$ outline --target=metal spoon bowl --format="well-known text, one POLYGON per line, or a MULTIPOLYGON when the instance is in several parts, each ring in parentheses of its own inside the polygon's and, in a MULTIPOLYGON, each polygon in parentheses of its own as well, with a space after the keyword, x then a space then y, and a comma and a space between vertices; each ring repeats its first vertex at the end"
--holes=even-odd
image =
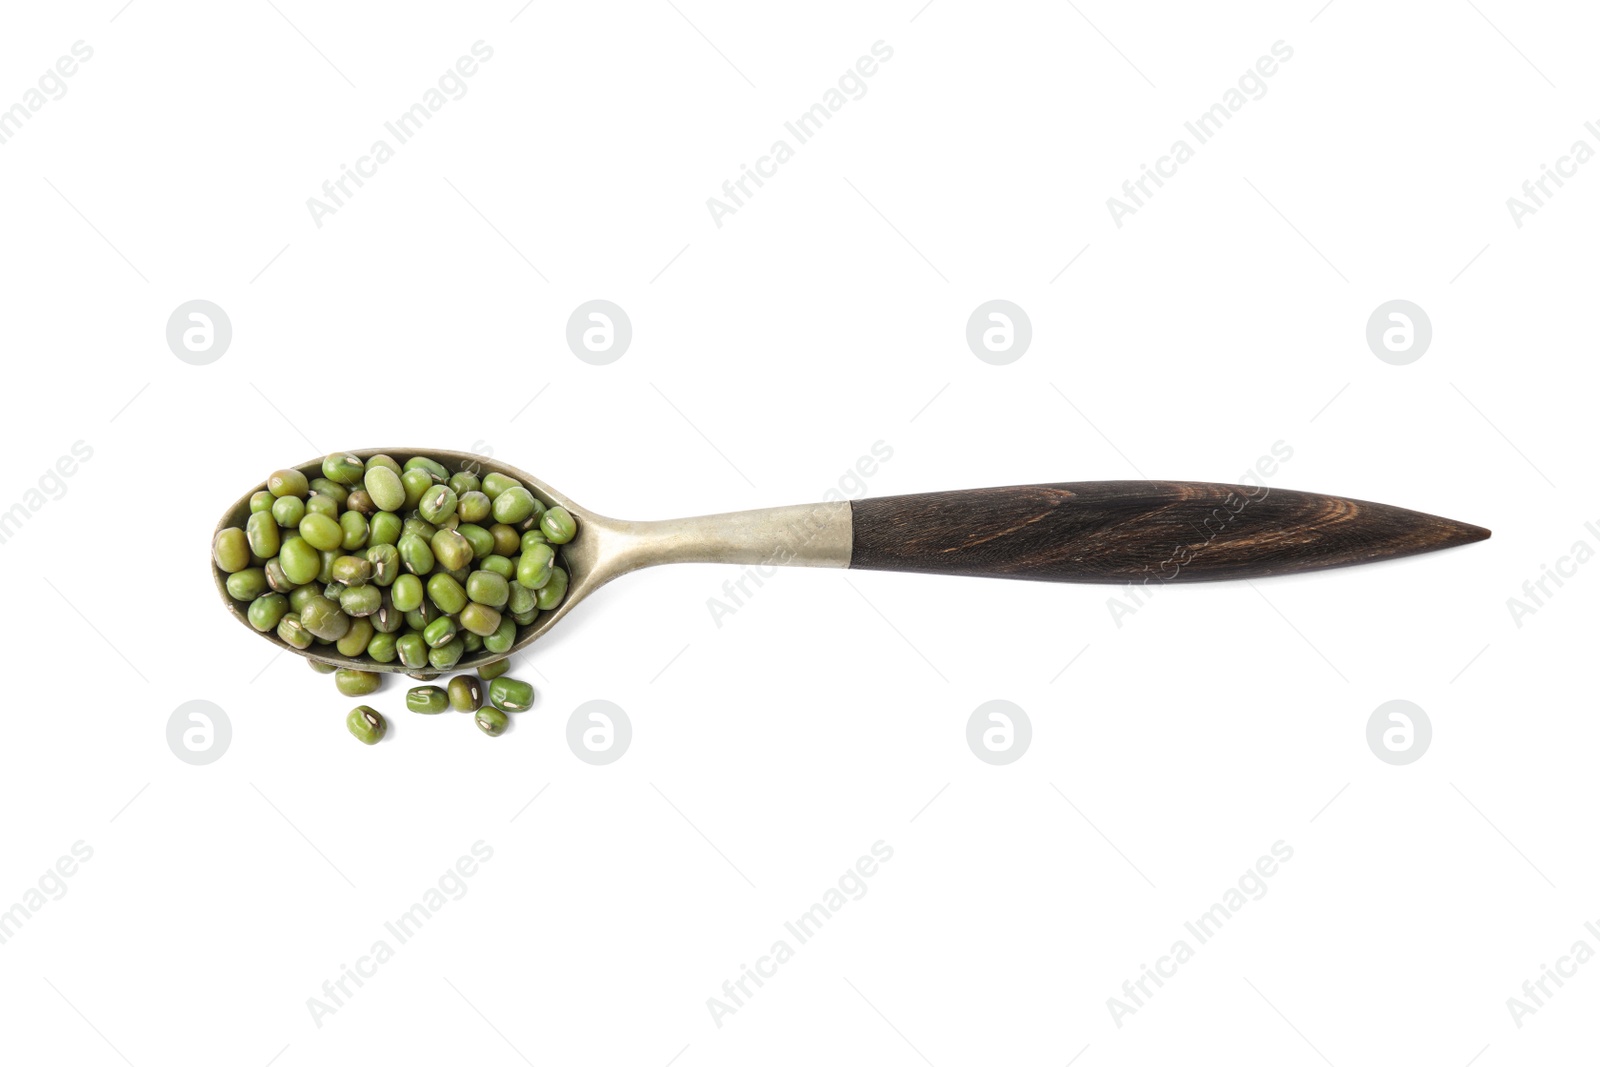
MULTIPOLYGON (((212 564, 211 568, 217 592, 229 614, 252 634, 307 659, 339 668, 434 677, 444 673, 463 672, 517 654, 544 634, 598 588, 617 577, 643 567, 672 562, 722 562, 752 564, 770 562, 776 547, 793 543, 793 553, 782 566, 849 566, 851 541, 850 505, 845 501, 651 522, 615 520, 587 509, 528 472, 473 453, 423 448, 379 448, 347 451, 364 461, 384 454, 403 464, 414 456, 427 456, 453 470, 483 475, 497 472, 516 479, 547 506, 562 506, 575 517, 578 529, 572 541, 560 548, 558 561, 569 573, 568 593, 556 608, 541 612, 530 626, 520 627, 517 640, 506 653, 479 652, 464 656, 448 672, 340 655, 332 645, 315 644, 303 650, 286 643, 273 632, 257 632, 246 616, 247 604, 236 601, 226 592, 226 574, 212 564)), ((244 493, 222 516, 212 536, 228 527, 243 527, 250 516, 250 497, 266 488, 265 481, 244 493)), ((322 477, 322 456, 294 467, 310 479, 322 477)))

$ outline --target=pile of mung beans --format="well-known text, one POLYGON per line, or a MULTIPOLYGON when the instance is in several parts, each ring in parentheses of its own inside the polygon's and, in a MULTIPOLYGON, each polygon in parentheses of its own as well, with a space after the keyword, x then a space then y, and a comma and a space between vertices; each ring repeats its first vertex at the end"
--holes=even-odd
MULTIPOLYGON (((310 478, 297 469, 276 470, 252 497, 246 525, 219 530, 212 548, 230 598, 244 605, 248 623, 298 649, 331 645, 341 656, 403 666, 422 679, 450 670, 467 654, 507 652, 540 612, 555 609, 566 594, 569 573, 558 563, 558 548, 576 536, 576 521, 564 507, 547 505, 517 480, 501 473, 454 472, 427 456, 413 456, 402 465, 390 456, 335 453, 322 460, 322 477, 310 478)), ((523 695, 531 702, 531 687, 515 681, 516 695, 483 708, 478 723, 491 736, 504 730, 504 712, 523 695)), ((339 690, 349 696, 376 690, 378 673, 341 669, 338 674, 370 678, 339 679, 339 690)), ((503 660, 482 664, 478 674, 493 688, 506 668, 503 660)), ((382 718, 368 708, 351 712, 350 731, 367 740, 357 728, 358 711, 377 717, 375 742, 383 733, 382 718)))

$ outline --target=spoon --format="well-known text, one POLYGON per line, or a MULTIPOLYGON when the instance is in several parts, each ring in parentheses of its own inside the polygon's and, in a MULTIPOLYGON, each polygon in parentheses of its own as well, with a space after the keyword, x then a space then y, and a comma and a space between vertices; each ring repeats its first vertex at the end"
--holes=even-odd
MULTIPOLYGON (((577 519, 577 534, 559 553, 570 578, 564 601, 521 630, 510 651, 467 655, 451 670, 462 671, 516 654, 538 639, 599 587, 628 572, 666 563, 727 563, 751 566, 835 567, 1086 583, 1144 585, 1275 576, 1396 558, 1484 540, 1491 532, 1478 526, 1382 504, 1262 486, 1173 481, 1108 481, 1026 485, 797 505, 688 518, 646 521, 619 520, 594 513, 525 471, 469 453, 432 449, 387 448, 351 451, 362 461, 383 453, 402 463, 416 455, 428 456, 457 471, 500 472, 519 481, 548 506, 561 505, 577 519)), ((224 574, 212 567, 218 592, 231 615, 252 633, 318 663, 376 672, 407 672, 407 667, 338 655, 331 645, 297 649, 269 633, 258 633, 249 623, 243 606, 227 594, 224 574)), ((223 516, 216 529, 245 525, 252 497, 265 483, 245 493, 223 516)), ((310 478, 321 477, 321 457, 297 467, 310 478)), ((434 677, 443 672, 424 668, 416 676, 434 677)))

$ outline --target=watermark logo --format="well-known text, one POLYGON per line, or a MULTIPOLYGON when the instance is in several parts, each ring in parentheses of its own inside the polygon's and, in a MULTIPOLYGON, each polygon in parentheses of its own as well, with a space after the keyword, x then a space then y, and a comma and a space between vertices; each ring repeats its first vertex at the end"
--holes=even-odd
POLYGON ((1430 747, 1432 735, 1431 721, 1423 709, 1410 701, 1396 699, 1386 702, 1374 710, 1367 723, 1366 734, 1369 747, 1380 760, 1395 766, 1403 766, 1418 761, 1430 747))
POLYGON ((1016 762, 1025 754, 1031 743, 1032 732, 1031 721, 1025 711, 1014 703, 999 699, 986 702, 974 710, 967 723, 966 734, 969 747, 977 758, 990 765, 1003 766, 1016 762))
POLYGON ((601 366, 615 362, 625 354, 631 342, 632 330, 630 318, 620 306, 610 301, 597 299, 584 302, 571 313, 566 328, 566 337, 569 348, 581 360, 592 365, 601 366))
POLYGON ((72 844, 69 855, 63 854, 39 876, 35 885, 25 890, 18 902, 0 911, 0 945, 5 944, 15 936, 31 918, 49 903, 61 900, 68 892, 67 880, 77 873, 81 864, 90 860, 94 854, 93 848, 81 839, 72 844))
POLYGON ((1237 79, 1235 87, 1228 88, 1217 102, 1184 125, 1185 136, 1175 139, 1166 153, 1157 157, 1153 166, 1141 162, 1139 177, 1124 181, 1121 190, 1123 197, 1108 197, 1106 204, 1111 220, 1117 229, 1122 229, 1126 218, 1137 213, 1167 181, 1177 176, 1180 167, 1194 158, 1197 149, 1219 134, 1228 122, 1251 101, 1260 99, 1268 93, 1267 79, 1272 77, 1294 56, 1294 50, 1282 39, 1271 44, 1270 55, 1263 55, 1237 79))
POLYGON ((1107 1009, 1116 1028, 1122 1029, 1126 1019, 1146 1007, 1157 992, 1178 975, 1180 967, 1194 958, 1198 949, 1213 940, 1250 902, 1262 899, 1269 891, 1268 881, 1294 856, 1294 848, 1283 840, 1278 840, 1269 848, 1270 855, 1263 854, 1221 895, 1220 899, 1194 919, 1183 923, 1186 936, 1175 939, 1166 953, 1156 958, 1153 965, 1141 963, 1139 978, 1124 980, 1120 995, 1107 997, 1107 1009))
POLYGON ((25 490, 19 501, 0 513, 0 544, 8 543, 32 517, 50 501, 62 499, 68 492, 67 480, 80 469, 80 464, 89 460, 94 454, 94 449, 81 439, 72 444, 69 455, 62 455, 37 478, 36 485, 25 490))
MULTIPOLYGON (((1523 628, 1525 617, 1535 614, 1565 585, 1564 579, 1570 579, 1578 575, 1578 568, 1595 557, 1595 550, 1588 540, 1580 538, 1571 545, 1568 553, 1556 558, 1554 565, 1541 563, 1541 575, 1524 581, 1521 590, 1525 599, 1514 596, 1507 598, 1507 609, 1517 629, 1523 628)), ((1600 527, 1594 522, 1586 522, 1585 531, 1600 541, 1600 527)))
MULTIPOLYGON (((1564 980, 1576 977, 1580 966, 1595 958, 1596 952, 1586 939, 1580 938, 1573 943, 1567 953, 1557 958, 1554 965, 1542 964, 1539 978, 1524 981, 1521 988, 1522 997, 1507 997, 1506 1005, 1516 1029, 1524 1028, 1526 1018, 1537 1013, 1565 984, 1564 980)), ((1600 927, 1593 921, 1584 923, 1584 929, 1590 936, 1600 939, 1600 927)))
MULTIPOLYGON (((1579 138, 1572 143, 1567 154, 1558 157, 1553 168, 1548 164, 1542 164, 1539 177, 1524 181, 1520 189, 1525 199, 1512 196, 1507 199, 1506 205, 1515 228, 1522 229, 1527 218, 1537 213, 1565 184, 1563 179, 1577 177, 1579 167, 1594 159, 1597 151, 1586 140, 1579 138)), ((1600 127, 1593 121, 1585 123, 1585 132, 1600 140, 1600 127)))
POLYGON ((979 359, 992 365, 1007 365, 1021 358, 1030 346, 1032 334, 1031 321, 1023 309, 1012 301, 995 299, 985 302, 975 309, 967 322, 966 337, 969 347, 979 359))
MULTIPOLYGON (((485 460, 492 458, 494 451, 492 444, 478 438, 468 450, 473 456, 480 457, 485 460)), ((476 459, 467 459, 459 462, 458 468, 461 472, 480 477, 485 473, 485 466, 476 459)))
MULTIPOLYGON (((814 513, 817 521, 789 531, 781 543, 775 544, 766 562, 742 567, 738 578, 725 580, 722 586, 723 597, 707 597, 706 605, 714 628, 721 629, 725 618, 734 614, 749 603, 759 589, 778 572, 778 566, 790 560, 823 529, 827 528, 828 511, 819 507, 814 513)), ((881 439, 871 445, 870 455, 862 455, 822 494, 824 504, 856 499, 866 494, 867 483, 894 454, 894 448, 881 439)))
POLYGON ((725 218, 736 214, 765 185, 765 181, 776 177, 780 167, 795 156, 797 147, 802 146, 815 137, 850 100, 859 100, 868 93, 867 80, 894 56, 894 49, 881 39, 870 47, 871 55, 862 55, 838 77, 835 87, 826 89, 819 100, 792 120, 784 123, 785 137, 775 138, 766 152, 755 159, 754 167, 742 163, 740 176, 723 182, 720 196, 707 197, 706 204, 711 220, 717 229, 722 229, 725 218))
POLYGON ((166 729, 167 742, 174 755, 184 762, 198 767, 218 761, 225 753, 231 744, 231 723, 226 713, 216 704, 203 700, 191 700, 179 706, 169 718, 166 729))
POLYGON ((231 321, 226 313, 219 305, 207 300, 191 300, 181 305, 172 312, 166 327, 167 342, 171 350, 180 360, 195 366, 207 365, 220 359, 230 346, 232 334, 231 321))
POLYGON ((24 126, 51 101, 59 100, 68 93, 67 81, 79 71, 81 63, 89 62, 95 52, 83 39, 73 43, 70 49, 71 55, 60 56, 52 68, 47 68, 37 80, 37 88, 30 87, 24 92, 20 101, 7 107, 0 105, 0 146, 17 135, 24 126))
POLYGON ((594 766, 604 766, 615 762, 623 756, 630 746, 632 735, 631 721, 625 711, 615 703, 605 700, 598 699, 585 702, 573 711, 566 724, 566 737, 569 748, 579 760, 594 766))
POLYGON ((1107 599, 1106 606, 1112 620, 1118 629, 1123 627, 1125 619, 1144 607, 1155 590, 1180 576, 1186 566, 1206 551, 1209 546, 1231 526, 1250 505, 1266 499, 1270 492, 1265 480, 1277 473, 1281 462, 1287 462, 1294 454, 1294 448, 1280 439, 1271 446, 1270 453, 1259 457, 1254 465, 1241 474, 1239 481, 1246 491, 1241 494, 1230 492, 1195 531, 1197 536, 1203 535, 1204 539, 1173 545, 1171 554, 1154 570, 1147 569, 1144 577, 1123 587, 1125 597, 1113 596, 1107 599))
POLYGON ((462 55, 438 77, 436 84, 426 89, 419 100, 384 125, 385 137, 375 138, 366 152, 356 157, 354 167, 341 163, 340 175, 322 183, 321 196, 307 197, 306 208, 316 229, 324 228, 326 218, 345 208, 367 181, 376 177, 380 167, 394 159, 398 148, 416 137, 449 102, 461 100, 468 92, 467 80, 480 71, 480 65, 494 58, 494 49, 482 40, 477 40, 470 48, 471 55, 462 55))
POLYGON ((738 977, 723 982, 720 993, 707 998, 706 1005, 712 1022, 718 1030, 771 980, 779 975, 782 966, 794 958, 798 949, 814 938, 849 902, 861 900, 868 892, 868 883, 894 855, 894 849, 881 839, 870 845, 870 855, 863 854, 822 893, 819 899, 795 918, 783 924, 784 935, 775 939, 764 953, 756 958, 753 965, 740 963, 738 977))
MULTIPOLYGON (((394 919, 383 923, 384 934, 374 939, 367 952, 355 958, 353 966, 341 963, 338 976, 323 983, 319 994, 306 998, 306 1008, 315 1027, 321 1030, 327 1018, 344 1008, 365 983, 378 975, 381 967, 393 959, 398 949, 416 937, 447 904, 463 899, 471 889, 468 883, 494 855, 494 849, 481 839, 470 845, 470 855, 462 855, 425 889, 417 900, 394 919)), ((376 914, 369 909, 365 914, 376 914)))
POLYGON ((1396 299, 1382 304, 1373 311, 1366 325, 1366 338, 1370 349, 1381 360, 1392 365, 1406 365, 1417 361, 1425 354, 1431 343, 1432 331, 1430 318, 1421 307, 1410 301, 1396 299))

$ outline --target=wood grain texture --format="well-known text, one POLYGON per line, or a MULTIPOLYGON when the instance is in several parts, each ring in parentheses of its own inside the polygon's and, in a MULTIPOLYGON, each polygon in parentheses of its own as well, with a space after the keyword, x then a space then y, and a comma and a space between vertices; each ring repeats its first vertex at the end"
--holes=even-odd
POLYGON ((1091 583, 1198 581, 1272 576, 1395 558, 1487 539, 1488 529, 1387 505, 1270 487, 1170 481, 1104 481, 1004 487, 854 500, 852 568, 1091 583))

